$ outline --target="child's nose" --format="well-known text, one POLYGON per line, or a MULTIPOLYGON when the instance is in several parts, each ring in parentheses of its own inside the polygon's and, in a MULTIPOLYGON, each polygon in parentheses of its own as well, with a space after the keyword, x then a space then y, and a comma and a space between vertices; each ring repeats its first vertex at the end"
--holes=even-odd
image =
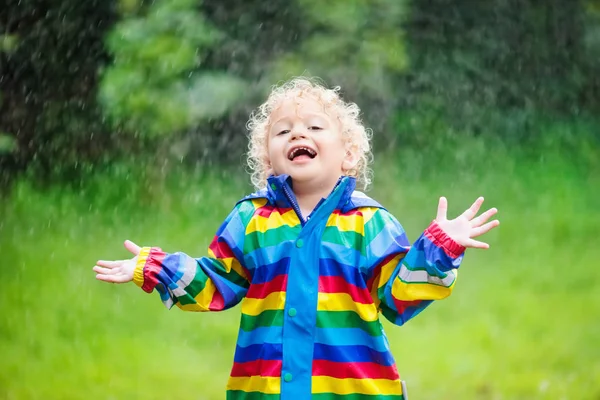
POLYGON ((299 129, 294 129, 291 133, 291 139, 293 140, 306 138, 306 134, 303 130, 299 129))

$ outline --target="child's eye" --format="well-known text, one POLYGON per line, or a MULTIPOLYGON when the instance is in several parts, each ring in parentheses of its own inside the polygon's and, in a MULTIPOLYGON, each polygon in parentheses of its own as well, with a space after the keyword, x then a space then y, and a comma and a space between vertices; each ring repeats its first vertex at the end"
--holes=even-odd
POLYGON ((322 128, 318 126, 312 126, 308 128, 311 130, 321 130, 322 128))
POLYGON ((290 130, 283 130, 279 132, 278 135, 286 134, 290 132, 290 130))

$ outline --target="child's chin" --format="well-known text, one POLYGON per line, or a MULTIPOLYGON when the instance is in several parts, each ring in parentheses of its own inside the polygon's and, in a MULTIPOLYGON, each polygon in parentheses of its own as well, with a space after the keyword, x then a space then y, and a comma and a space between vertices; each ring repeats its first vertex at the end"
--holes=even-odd
POLYGON ((290 175, 293 181, 301 183, 314 181, 315 179, 319 177, 319 175, 318 174, 300 173, 293 173, 290 175))

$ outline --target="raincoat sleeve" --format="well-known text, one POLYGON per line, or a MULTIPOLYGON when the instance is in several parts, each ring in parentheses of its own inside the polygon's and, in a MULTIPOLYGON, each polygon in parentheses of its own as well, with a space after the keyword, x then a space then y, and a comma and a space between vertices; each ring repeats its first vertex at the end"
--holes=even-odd
POLYGON ((368 286, 374 301, 383 315, 394 324, 402 325, 420 312, 435 300, 446 298, 451 294, 455 284, 459 267, 464 255, 465 248, 457 243, 444 233, 434 220, 431 224, 411 246, 401 225, 390 213, 383 209, 372 211, 372 216, 365 224, 366 254, 368 262, 368 286))
POLYGON ((244 265, 243 244, 245 236, 245 228, 255 209, 252 201, 245 201, 238 204, 219 228, 208 249, 208 257, 195 258, 180 252, 169 254, 156 247, 144 247, 140 252, 133 279, 135 283, 145 291, 149 293, 156 289, 166 307, 170 309, 175 305, 186 311, 221 311, 232 307, 239 303, 246 294, 249 286, 249 274, 244 265))

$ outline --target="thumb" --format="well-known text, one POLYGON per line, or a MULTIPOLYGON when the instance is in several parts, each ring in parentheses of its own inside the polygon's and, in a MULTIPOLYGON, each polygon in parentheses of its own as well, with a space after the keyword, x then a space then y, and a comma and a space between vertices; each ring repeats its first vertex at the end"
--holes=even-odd
POLYGON ((139 255, 141 248, 141 247, 132 242, 128 240, 127 239, 124 243, 125 248, 130 252, 135 255, 139 255))
POLYGON ((446 198, 442 196, 439 200, 437 213, 436 220, 439 221, 445 221, 447 218, 447 211, 448 205, 447 200, 446 198))

